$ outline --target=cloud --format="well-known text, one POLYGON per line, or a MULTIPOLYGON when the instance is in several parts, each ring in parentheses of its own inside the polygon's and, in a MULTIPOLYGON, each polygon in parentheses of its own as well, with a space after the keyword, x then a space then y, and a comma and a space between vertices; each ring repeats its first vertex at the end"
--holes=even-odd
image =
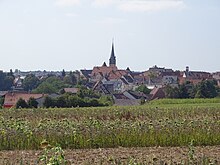
POLYGON ((120 10, 128 12, 151 12, 168 10, 175 9, 182 9, 186 7, 185 2, 184 4, 183 0, 94 0, 93 2, 93 6, 100 7, 114 6, 120 10))
POLYGON ((55 5, 60 6, 66 7, 67 6, 75 6, 80 4, 80 0, 56 0, 55 5))
POLYGON ((160 11, 174 9, 183 9, 185 6, 184 2, 179 0, 150 0, 146 1, 140 0, 132 0, 134 1, 123 2, 118 6, 119 8, 120 9, 124 11, 133 12, 139 11, 140 12, 147 12, 160 11))
POLYGON ((114 0, 94 0, 92 4, 93 6, 100 7, 104 7, 112 5, 113 5, 117 2, 114 0))

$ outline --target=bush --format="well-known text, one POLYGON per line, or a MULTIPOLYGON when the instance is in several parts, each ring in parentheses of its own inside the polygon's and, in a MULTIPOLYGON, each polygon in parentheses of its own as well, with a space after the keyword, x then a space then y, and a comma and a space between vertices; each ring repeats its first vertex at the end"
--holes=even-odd
POLYGON ((24 99, 20 98, 17 102, 16 104, 16 108, 28 108, 29 107, 27 103, 24 99))

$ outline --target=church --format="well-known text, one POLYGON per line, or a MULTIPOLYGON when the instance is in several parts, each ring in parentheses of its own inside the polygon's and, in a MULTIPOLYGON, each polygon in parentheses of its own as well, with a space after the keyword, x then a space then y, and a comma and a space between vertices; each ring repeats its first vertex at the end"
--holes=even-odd
POLYGON ((104 78, 118 79, 119 78, 122 76, 127 74, 129 72, 126 70, 119 70, 116 65, 116 57, 114 47, 114 43, 112 43, 112 47, 110 56, 109 61, 109 65, 107 66, 108 65, 104 62, 102 66, 95 66, 92 71, 90 75, 91 81, 95 82, 100 80, 104 78))

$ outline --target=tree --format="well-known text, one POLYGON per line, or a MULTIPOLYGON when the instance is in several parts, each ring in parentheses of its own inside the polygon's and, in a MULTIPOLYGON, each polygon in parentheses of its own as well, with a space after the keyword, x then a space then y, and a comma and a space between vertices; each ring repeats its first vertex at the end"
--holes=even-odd
POLYGON ((35 98, 31 97, 28 101, 28 106, 31 108, 37 108, 38 107, 38 103, 35 98))
POLYGON ((43 106, 47 108, 52 107, 54 107, 54 102, 52 98, 48 96, 46 96, 44 101, 43 106))
POLYGON ((16 108, 28 108, 28 105, 24 99, 20 98, 17 102, 16 104, 16 108))
POLYGON ((200 98, 213 98, 217 96, 218 95, 217 88, 217 83, 215 81, 211 80, 206 80, 204 81, 203 81, 196 85, 196 93, 195 97, 200 98))
POLYGON ((64 69, 62 71, 62 77, 65 77, 66 75, 66 73, 64 69))
POLYGON ((151 90, 149 89, 144 85, 141 85, 135 89, 135 91, 142 92, 147 95, 148 94, 150 94, 151 90))
POLYGON ((40 81, 39 80, 34 74, 30 74, 26 76, 23 82, 23 86, 24 90, 29 91, 33 90, 34 89, 38 86, 40 81))
POLYGON ((55 105, 60 108, 63 107, 67 107, 66 97, 64 95, 59 97, 56 99, 56 101, 55 105))
POLYGON ((2 71, 0 71, 0 91, 9 90, 10 90, 13 85, 14 79, 14 77, 13 76, 5 75, 7 74, 2 71))
POLYGON ((165 88, 165 97, 168 98, 179 98, 179 89, 176 87, 174 87, 174 88, 169 85, 168 84, 165 88))
POLYGON ((60 78, 54 76, 50 76, 52 77, 49 77, 40 84, 33 92, 36 93, 45 93, 49 94, 53 93, 57 93, 62 89, 67 87, 69 86, 65 84, 60 78))

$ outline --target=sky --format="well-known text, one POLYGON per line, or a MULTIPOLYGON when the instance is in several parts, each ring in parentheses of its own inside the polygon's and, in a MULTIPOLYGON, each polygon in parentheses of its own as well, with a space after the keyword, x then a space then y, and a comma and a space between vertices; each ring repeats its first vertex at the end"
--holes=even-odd
POLYGON ((155 65, 161 67, 172 68, 175 70, 184 70, 186 66, 190 66, 190 70, 215 72, 220 70, 220 0, 0 0, 0 70, 8 71, 18 69, 23 71, 38 70, 58 71, 64 69, 67 71, 72 70, 91 69, 95 66, 100 66, 105 62, 108 64, 111 51, 111 44, 114 39, 116 60, 118 68, 123 69, 129 68, 135 71, 144 71, 155 65))

